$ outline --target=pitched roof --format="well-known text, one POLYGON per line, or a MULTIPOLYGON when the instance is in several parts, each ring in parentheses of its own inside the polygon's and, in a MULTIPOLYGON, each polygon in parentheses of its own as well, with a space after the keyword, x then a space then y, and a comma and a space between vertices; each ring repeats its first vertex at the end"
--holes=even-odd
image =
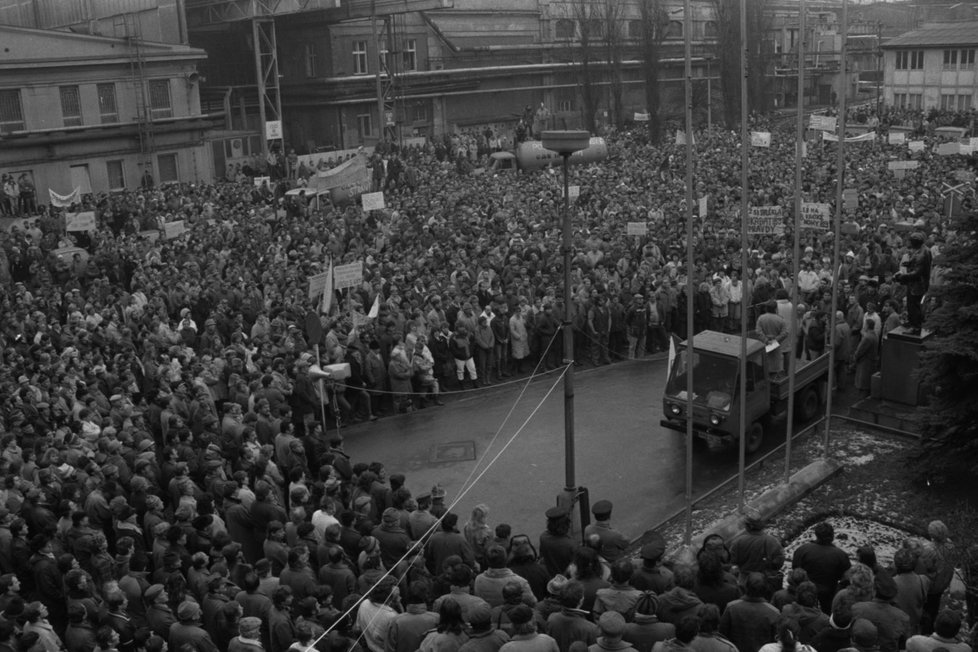
POLYGON ((881 47, 885 49, 916 47, 938 47, 971 45, 978 46, 978 21, 967 21, 965 22, 941 23, 930 24, 918 29, 907 32, 884 42, 881 47))

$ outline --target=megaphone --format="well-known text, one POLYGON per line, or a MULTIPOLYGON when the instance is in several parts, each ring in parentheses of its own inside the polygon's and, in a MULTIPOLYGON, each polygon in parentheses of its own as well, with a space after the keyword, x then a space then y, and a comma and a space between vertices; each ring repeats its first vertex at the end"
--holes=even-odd
POLYGON ((311 379, 318 379, 340 381, 347 379, 350 375, 350 367, 349 363, 330 364, 324 367, 315 364, 310 366, 308 373, 311 379))

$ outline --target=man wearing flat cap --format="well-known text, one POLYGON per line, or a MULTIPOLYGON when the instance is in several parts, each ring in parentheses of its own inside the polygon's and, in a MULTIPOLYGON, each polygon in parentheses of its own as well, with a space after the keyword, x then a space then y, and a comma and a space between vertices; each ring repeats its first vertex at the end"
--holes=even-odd
POLYGON ((612 563, 623 557, 628 541, 624 535, 611 526, 610 521, 613 508, 611 501, 601 500, 594 503, 591 510, 595 521, 584 529, 585 539, 590 541, 595 535, 599 541, 597 549, 600 555, 609 562, 612 563))
POLYGON ((196 602, 184 601, 177 607, 177 622, 170 626, 168 641, 168 649, 180 650, 183 645, 188 644, 197 652, 219 652, 210 635, 200 626, 201 608, 196 602))
POLYGON ((562 507, 556 506, 548 509, 545 514, 547 520, 546 529, 539 537, 539 551, 540 557, 547 569, 548 573, 552 576, 565 572, 573 559, 578 543, 570 534, 571 520, 568 511, 562 507))
POLYGON ((253 616, 248 616, 240 619, 238 623, 238 636, 232 638, 228 648, 228 652, 260 652, 264 650, 260 640, 261 619, 253 616))

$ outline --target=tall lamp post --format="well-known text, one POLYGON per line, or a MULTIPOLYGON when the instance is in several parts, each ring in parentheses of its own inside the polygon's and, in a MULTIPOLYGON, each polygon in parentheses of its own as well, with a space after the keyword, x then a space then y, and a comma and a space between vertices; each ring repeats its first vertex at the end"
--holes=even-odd
POLYGON ((571 263, 572 259, 572 229, 569 202, 568 160, 574 153, 588 148, 591 136, 588 131, 570 130, 543 131, 541 140, 543 147, 562 156, 563 172, 563 196, 562 249, 564 280, 563 342, 564 350, 564 362, 567 366, 564 377, 565 478, 565 488, 559 502, 572 511, 576 494, 574 416, 574 351, 572 321, 573 315, 571 263))

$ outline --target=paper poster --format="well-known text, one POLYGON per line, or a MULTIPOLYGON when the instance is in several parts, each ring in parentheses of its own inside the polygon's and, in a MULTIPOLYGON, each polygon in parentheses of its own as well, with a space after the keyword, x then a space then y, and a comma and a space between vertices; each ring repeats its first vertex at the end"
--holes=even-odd
POLYGON ((803 202, 801 206, 801 211, 800 220, 802 229, 827 230, 831 227, 830 212, 830 207, 828 203, 812 202, 803 202))
POLYGON ((358 286, 363 282, 363 261, 356 262, 343 265, 339 265, 334 268, 334 289, 340 290, 358 286))
POLYGON ((648 223, 644 222, 628 222, 626 225, 626 235, 633 236, 645 236, 648 232, 648 223))
POLYGON ((175 238, 188 231, 183 220, 179 220, 177 221, 171 222, 164 224, 164 236, 167 240, 175 238))
POLYGON ((784 233, 784 224, 782 206, 751 206, 748 211, 747 228, 748 235, 780 235, 784 233))
POLYGON ((755 132, 757 131, 751 133, 751 145, 757 147, 771 147, 771 132, 755 132))
POLYGON ((72 231, 76 232, 85 231, 91 231, 96 229, 96 217, 94 211, 86 211, 77 213, 66 213, 65 216, 66 231, 72 231))
POLYGON ((385 209, 384 192, 373 192, 371 193, 364 193, 361 197, 363 210, 368 211, 385 209))

